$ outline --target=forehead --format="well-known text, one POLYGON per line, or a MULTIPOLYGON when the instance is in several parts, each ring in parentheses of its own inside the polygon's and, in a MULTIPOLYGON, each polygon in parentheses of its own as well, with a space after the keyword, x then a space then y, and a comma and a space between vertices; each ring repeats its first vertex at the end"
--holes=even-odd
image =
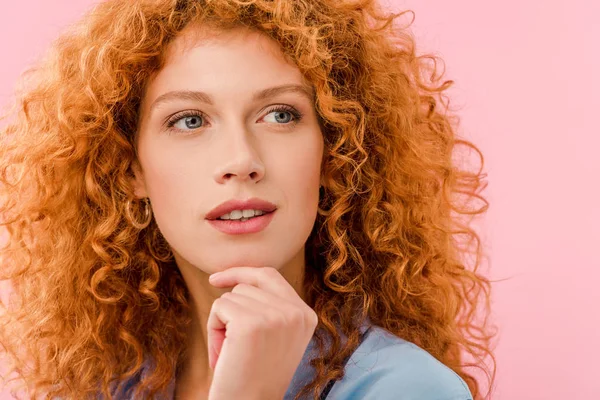
POLYGON ((216 92, 223 92, 230 88, 240 90, 256 90, 279 84, 306 83, 300 71, 291 59, 287 58, 280 49, 279 43, 263 33, 243 27, 221 29, 209 26, 192 25, 185 28, 169 45, 165 50, 162 67, 148 83, 146 95, 153 97, 168 89, 172 90, 199 89, 216 92))
POLYGON ((199 61, 206 66, 211 61, 217 61, 225 55, 233 61, 238 57, 256 63, 258 58, 284 69, 287 64, 288 69, 296 69, 292 60, 284 55, 278 42, 268 36, 264 33, 241 26, 224 29, 214 27, 208 24, 195 24, 187 27, 173 40, 165 50, 163 66, 185 62, 192 54, 201 54, 206 57, 199 61))
POLYGON ((167 49, 167 55, 172 56, 174 52, 189 50, 197 46, 208 45, 223 45, 229 43, 234 43, 237 41, 245 42, 252 41, 263 46, 278 50, 278 43, 270 38, 262 32, 241 25, 224 28, 210 22, 196 22, 190 24, 182 30, 170 44, 167 49))

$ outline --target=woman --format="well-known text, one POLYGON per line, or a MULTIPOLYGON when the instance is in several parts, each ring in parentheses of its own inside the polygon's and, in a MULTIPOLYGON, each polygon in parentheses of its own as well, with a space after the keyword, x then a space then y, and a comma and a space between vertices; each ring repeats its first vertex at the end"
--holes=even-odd
POLYGON ((460 247, 455 233, 479 240, 477 234, 458 217, 486 211, 487 203, 479 194, 482 174, 460 170, 451 159, 454 146, 460 143, 477 150, 474 145, 456 138, 448 117, 436 109, 434 94, 447 88, 451 81, 437 87, 423 82, 423 57, 415 57, 413 37, 390 24, 402 14, 387 16, 374 1, 113 0, 100 3, 71 31, 59 38, 50 57, 34 71, 32 83, 23 91, 14 120, 1 132, 0 175, 3 188, 3 223, 9 236, 2 255, 2 278, 11 282, 14 300, 4 314, 0 340, 33 399, 46 394, 51 398, 286 399, 483 399, 491 388, 489 308, 489 281, 461 259, 469 249, 460 247), (458 206, 457 194, 486 203, 478 209, 458 206), (479 384, 472 367, 481 368, 489 376, 487 389, 479 384), (222 272, 213 282, 208 275, 222 272))

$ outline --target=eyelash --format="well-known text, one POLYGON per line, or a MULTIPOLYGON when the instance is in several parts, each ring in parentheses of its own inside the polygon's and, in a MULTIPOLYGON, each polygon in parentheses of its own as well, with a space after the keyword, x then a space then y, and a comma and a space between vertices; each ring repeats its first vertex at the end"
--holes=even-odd
MULTIPOLYGON (((286 127, 290 127, 295 125, 303 118, 303 114, 295 108, 291 106, 285 105, 279 105, 281 106, 276 106, 270 109, 266 112, 266 115, 270 114, 274 112, 288 112, 293 116, 293 120, 291 122, 284 124, 276 124, 278 125, 282 125, 286 127)), ((205 114, 199 111, 193 110, 185 111, 176 114, 167 121, 167 129, 171 130, 180 131, 187 131, 189 130, 183 130, 178 128, 174 128, 174 125, 179 121, 184 118, 191 117, 199 117, 205 120, 205 114)))

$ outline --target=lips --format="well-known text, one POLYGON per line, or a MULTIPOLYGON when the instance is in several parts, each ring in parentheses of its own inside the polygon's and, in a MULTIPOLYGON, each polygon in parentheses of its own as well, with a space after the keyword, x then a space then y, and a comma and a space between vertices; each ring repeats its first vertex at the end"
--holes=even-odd
POLYGON ((206 221, 214 228, 223 233, 230 235, 234 235, 253 234, 258 233, 266 229, 274 218, 276 214, 275 212, 270 212, 257 217, 251 218, 245 221, 237 220, 222 220, 218 219, 206 221))
POLYGON ((275 211, 277 207, 274 204, 262 199, 256 198, 249 198, 251 199, 243 200, 233 199, 225 202, 216 207, 206 214, 205 219, 210 220, 215 220, 221 216, 235 210, 249 210, 247 209, 260 210, 269 213, 275 211))

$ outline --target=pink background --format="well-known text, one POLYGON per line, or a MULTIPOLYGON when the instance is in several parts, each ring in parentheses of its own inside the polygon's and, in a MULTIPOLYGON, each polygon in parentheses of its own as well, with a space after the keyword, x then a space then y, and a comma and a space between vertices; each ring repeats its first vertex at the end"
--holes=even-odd
MULTIPOLYGON (((600 3, 580 0, 482 2, 477 0, 387 1, 396 10, 409 8, 417 12, 413 28, 418 40, 417 52, 434 52, 446 62, 446 77, 456 82, 449 94, 461 118, 460 134, 473 140, 485 154, 489 185, 485 193, 491 203, 489 213, 481 222, 481 233, 490 258, 491 278, 502 281, 494 284, 494 318, 500 329, 497 351, 498 377, 493 399, 598 399, 600 375, 600 319, 599 304, 600 262, 595 250, 600 244, 600 129, 597 121, 600 65, 598 50, 600 3)), ((0 66, 0 104, 7 104, 18 76, 46 47, 65 25, 79 17, 94 2, 87 0, 30 0, 26 2, 4 2, 0 7, 0 44, 2 51, 0 66)))

